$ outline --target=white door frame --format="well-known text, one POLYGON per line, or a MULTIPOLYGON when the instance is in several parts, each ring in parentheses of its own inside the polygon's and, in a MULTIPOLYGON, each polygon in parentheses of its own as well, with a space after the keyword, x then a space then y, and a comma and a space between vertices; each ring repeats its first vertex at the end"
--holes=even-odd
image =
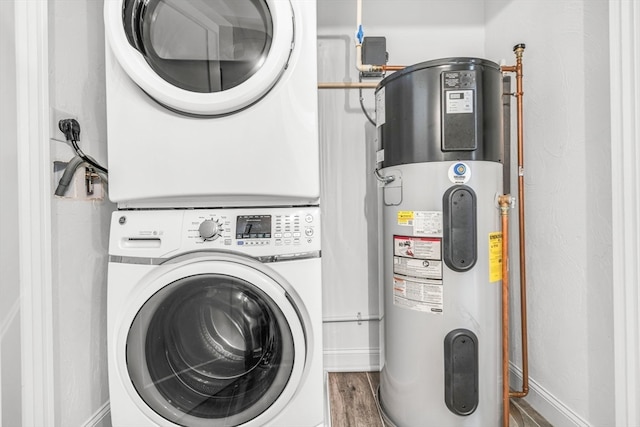
POLYGON ((640 223, 638 208, 640 201, 640 151, 636 145, 640 140, 640 124, 637 120, 640 115, 640 42, 638 37, 640 33, 640 3, 633 0, 609 0, 609 13, 611 102, 611 117, 613 264, 614 359, 615 367, 615 404, 616 426, 640 426, 640 317, 640 294, 638 290, 640 271, 638 261, 640 254, 640 223))
POLYGON ((22 375, 22 426, 54 426, 54 375, 52 283, 51 208, 52 193, 51 184, 51 162, 49 137, 48 8, 47 1, 14 0, 15 7, 17 128, 19 244, 20 303, 22 375))

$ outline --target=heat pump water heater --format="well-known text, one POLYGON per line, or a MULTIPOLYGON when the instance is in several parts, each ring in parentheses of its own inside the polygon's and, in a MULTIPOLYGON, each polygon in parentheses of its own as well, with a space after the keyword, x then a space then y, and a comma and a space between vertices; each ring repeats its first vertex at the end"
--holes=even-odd
POLYGON ((383 215, 384 363, 381 373, 379 395, 386 420, 399 427, 496 426, 501 425, 502 409, 500 291, 502 270, 500 220, 497 197, 503 193, 503 166, 506 162, 503 78, 498 64, 478 58, 448 58, 413 65, 384 79, 375 91, 379 148, 379 179, 383 182, 381 195, 383 215))

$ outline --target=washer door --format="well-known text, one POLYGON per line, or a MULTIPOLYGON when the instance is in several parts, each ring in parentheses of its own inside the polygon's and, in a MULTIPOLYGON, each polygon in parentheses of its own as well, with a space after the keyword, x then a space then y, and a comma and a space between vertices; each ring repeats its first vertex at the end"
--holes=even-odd
POLYGON ((122 67, 138 86, 158 102, 172 110, 193 115, 223 115, 238 111, 260 100, 276 83, 286 68, 293 44, 294 29, 292 6, 288 0, 105 0, 105 28, 111 49, 122 67))
POLYGON ((294 306, 278 283, 270 276, 246 263, 224 260, 208 260, 171 266, 150 283, 158 290, 139 304, 126 335, 126 349, 122 348, 133 394, 144 412, 160 425, 203 426, 261 426, 284 408, 298 387, 304 366, 306 348, 303 324, 294 306))

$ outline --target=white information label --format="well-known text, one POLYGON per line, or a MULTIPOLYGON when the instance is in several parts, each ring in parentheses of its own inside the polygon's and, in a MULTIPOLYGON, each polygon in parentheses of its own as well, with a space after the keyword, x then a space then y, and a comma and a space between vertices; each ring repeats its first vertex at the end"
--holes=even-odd
POLYGON ((466 184, 470 180, 471 176, 471 169, 468 164, 463 162, 459 162, 451 165, 448 171, 448 177, 451 182, 455 184, 466 184))
POLYGON ((414 214, 413 234, 419 236, 442 236, 443 230, 443 216, 442 211, 415 211, 414 214))
POLYGON ((413 259, 402 257, 394 257, 394 266, 393 270, 394 274, 415 278, 430 279, 442 279, 442 261, 425 259, 413 259))
POLYGON ((439 238, 418 237, 408 236, 400 236, 396 235, 394 238, 394 255, 407 258, 426 259, 441 260, 441 239, 439 238))
POLYGON ((393 271, 394 279, 393 288, 394 304, 409 309, 440 314, 443 312, 443 285, 442 238, 438 237, 404 236, 394 235, 394 250, 393 271))
POLYGON ((473 90, 451 90, 446 92, 446 114, 454 114, 473 113, 473 90))
POLYGON ((402 277, 394 277, 393 290, 393 304, 414 310, 438 314, 443 314, 443 286, 442 281, 432 280, 407 279, 402 277))

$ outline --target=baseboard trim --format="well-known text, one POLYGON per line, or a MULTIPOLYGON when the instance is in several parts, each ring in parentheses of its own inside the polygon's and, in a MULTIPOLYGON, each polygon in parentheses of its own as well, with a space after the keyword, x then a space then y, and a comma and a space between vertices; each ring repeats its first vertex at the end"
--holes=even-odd
POLYGON ((352 348, 350 349, 325 349, 323 353, 324 365, 324 370, 332 372, 349 372, 372 371, 380 371, 380 350, 377 348, 352 348))
MULTIPOLYGON (((525 400, 550 423, 555 426, 582 427, 594 427, 567 406, 533 379, 529 378, 529 393, 525 400)), ((510 386, 515 389, 520 389, 523 377, 521 369, 517 366, 510 362, 510 386)))
POLYGON ((82 427, 97 427, 110 413, 110 403, 111 402, 107 401, 86 421, 82 425, 82 427))

